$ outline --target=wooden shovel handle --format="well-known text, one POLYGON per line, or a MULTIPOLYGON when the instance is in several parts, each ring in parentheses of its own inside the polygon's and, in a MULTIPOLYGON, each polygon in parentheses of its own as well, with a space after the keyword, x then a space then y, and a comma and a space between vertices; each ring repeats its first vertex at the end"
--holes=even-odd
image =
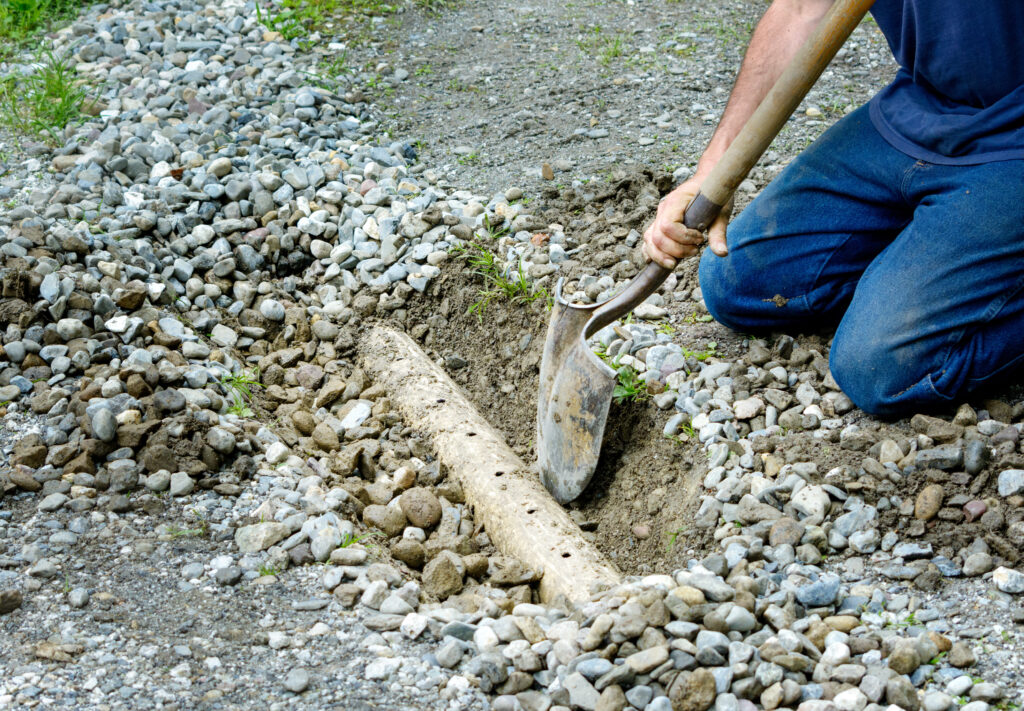
MULTIPOLYGON (((701 185, 700 191, 684 212, 682 223, 689 228, 706 231, 807 93, 873 4, 875 0, 836 0, 816 30, 800 49, 701 185)), ((641 303, 665 281, 672 271, 652 262, 623 290, 596 310, 585 331, 587 337, 632 310, 641 303)))

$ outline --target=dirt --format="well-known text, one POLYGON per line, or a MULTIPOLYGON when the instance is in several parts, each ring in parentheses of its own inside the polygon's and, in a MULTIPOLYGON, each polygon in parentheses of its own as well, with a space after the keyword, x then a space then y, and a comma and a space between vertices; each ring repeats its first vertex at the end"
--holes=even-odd
MULTIPOLYGON (((363 64, 349 67, 345 80, 359 83, 393 134, 414 141, 423 160, 457 185, 485 191, 504 191, 512 182, 533 195, 547 185, 607 179, 612 170, 636 166, 672 171, 695 163, 723 108, 752 30, 767 5, 749 0, 723 0, 711 4, 687 0, 638 0, 631 3, 461 0, 436 13, 410 12, 394 16, 354 41, 363 64), (394 77, 395 69, 410 73, 404 81, 394 77), (542 178, 544 163, 550 165, 549 181, 542 178)), ((751 177, 759 187, 774 171, 773 165, 787 161, 851 106, 859 105, 891 79, 895 65, 877 25, 867 19, 786 126, 762 165, 751 177)))

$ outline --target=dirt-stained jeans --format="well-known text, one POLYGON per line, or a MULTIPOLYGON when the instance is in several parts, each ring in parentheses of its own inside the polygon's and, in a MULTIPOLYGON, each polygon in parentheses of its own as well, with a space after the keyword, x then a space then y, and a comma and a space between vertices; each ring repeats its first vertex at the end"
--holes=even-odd
POLYGON ((875 130, 864 107, 839 121, 789 165, 729 226, 729 255, 722 259, 705 250, 699 268, 700 284, 709 311, 720 322, 738 331, 807 330, 838 325, 830 356, 832 375, 851 399, 866 412, 891 417, 959 402, 966 394, 984 386, 997 385, 1020 373, 1024 354, 1024 160, 1012 160, 969 166, 944 166, 916 160, 890 146, 875 130))

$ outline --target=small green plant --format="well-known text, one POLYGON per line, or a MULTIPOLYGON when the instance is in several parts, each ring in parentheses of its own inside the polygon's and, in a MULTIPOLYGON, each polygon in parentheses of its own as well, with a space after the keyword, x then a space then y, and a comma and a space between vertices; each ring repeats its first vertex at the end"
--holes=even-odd
POLYGON ((258 572, 261 577, 270 576, 276 576, 281 572, 278 568, 268 564, 264 564, 259 567, 258 572))
POLYGON ((0 0, 0 38, 20 43, 57 22, 73 17, 86 3, 79 0, 0 0))
POLYGON ((717 342, 709 342, 704 350, 693 351, 686 348, 682 348, 682 352, 685 357, 693 357, 697 360, 702 362, 711 357, 718 355, 717 346, 717 342))
POLYGON ((208 532, 208 525, 205 521, 195 528, 183 528, 173 525, 168 528, 168 533, 172 538, 193 537, 205 537, 208 532))
POLYGON ((356 544, 361 544, 368 548, 376 545, 372 539, 382 537, 383 533, 379 531, 371 531, 357 536, 346 532, 342 537, 342 541, 339 547, 346 548, 356 544))
POLYGON ((480 163, 481 159, 479 153, 475 151, 458 157, 457 162, 461 165, 476 165, 480 163))
POLYGON ((682 526, 674 531, 667 533, 666 553, 671 553, 671 552, 679 537, 684 534, 689 530, 689 526, 682 526))
POLYGON ((911 612, 904 620, 900 621, 893 619, 888 620, 885 624, 885 628, 907 628, 918 624, 915 613, 911 612))
POLYGON ((47 48, 38 55, 28 75, 6 75, 0 79, 0 101, 2 112, 0 120, 12 130, 24 134, 44 136, 54 143, 59 142, 61 133, 68 124, 81 120, 85 115, 82 109, 88 90, 79 80, 70 54, 58 55, 47 48))
POLYGON ((676 330, 670 323, 666 322, 661 322, 656 327, 656 332, 670 336, 675 336, 676 330))
MULTIPOLYGON (((515 303, 529 303, 542 299, 550 306, 553 300, 545 288, 532 285, 526 277, 521 260, 515 272, 508 272, 499 265, 497 256, 477 238, 463 244, 452 247, 451 252, 460 258, 464 259, 474 272, 484 280, 485 287, 478 292, 479 299, 469 307, 468 312, 477 316, 481 323, 485 313, 490 304, 499 299, 507 299, 515 303)), ((485 226, 493 240, 502 234, 491 229, 490 225, 485 220, 485 226)))
POLYGON ((929 664, 933 665, 937 665, 943 661, 947 655, 948 657, 948 652, 944 651, 939 653, 930 660, 929 664))
POLYGON ((209 532, 209 525, 203 512, 197 509, 193 508, 190 513, 199 520, 195 528, 183 528, 174 524, 168 528, 168 533, 172 538, 193 537, 206 537, 209 532))
POLYGON ((649 395, 646 382, 641 379, 638 371, 628 365, 617 366, 616 375, 616 384, 613 390, 613 399, 620 404, 624 402, 639 402, 645 400, 649 395))
POLYGON ((254 368, 251 372, 242 371, 235 374, 227 374, 222 377, 219 382, 233 403, 228 409, 229 413, 242 417, 253 417, 254 413, 250 406, 252 402, 252 393, 251 386, 260 385, 258 368, 254 368))
POLYGON ((1012 640, 1012 636, 1009 631, 1004 629, 999 632, 1004 642, 1009 642, 1012 640))
POLYGON ((68 594, 72 589, 69 573, 65 573, 64 579, 63 590, 64 594, 68 594))
POLYGON ((609 39, 600 52, 599 60, 602 64, 606 65, 610 64, 613 60, 623 55, 623 42, 621 37, 617 36, 609 39))
POLYGON ((704 323, 711 322, 714 318, 709 314, 702 315, 698 314, 696 309, 683 319, 689 324, 704 323))

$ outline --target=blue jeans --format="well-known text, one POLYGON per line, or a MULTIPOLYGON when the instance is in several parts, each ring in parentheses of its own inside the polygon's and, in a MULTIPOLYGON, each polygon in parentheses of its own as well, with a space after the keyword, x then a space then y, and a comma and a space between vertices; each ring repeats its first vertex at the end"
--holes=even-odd
POLYGON ((855 404, 870 413, 891 417, 959 402, 968 392, 999 383, 1024 364, 1024 159, 971 166, 941 166, 913 159, 890 146, 875 130, 864 107, 839 121, 789 165, 729 226, 729 255, 721 259, 705 249, 698 273, 707 308, 718 321, 738 331, 809 330, 838 326, 829 357, 833 377, 855 404))

